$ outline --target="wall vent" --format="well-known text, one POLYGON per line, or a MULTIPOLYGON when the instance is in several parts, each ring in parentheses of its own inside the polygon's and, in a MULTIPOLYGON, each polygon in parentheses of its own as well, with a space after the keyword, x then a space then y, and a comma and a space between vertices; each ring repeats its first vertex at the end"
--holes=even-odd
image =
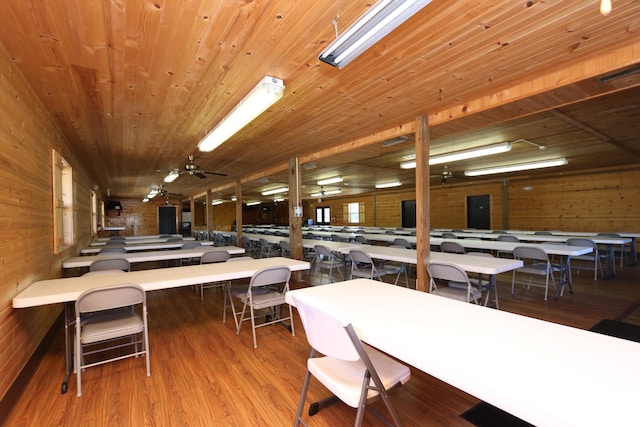
POLYGON ((635 74, 640 73, 640 65, 636 65, 627 69, 603 76, 597 79, 602 83, 606 83, 611 81, 629 76, 635 74))

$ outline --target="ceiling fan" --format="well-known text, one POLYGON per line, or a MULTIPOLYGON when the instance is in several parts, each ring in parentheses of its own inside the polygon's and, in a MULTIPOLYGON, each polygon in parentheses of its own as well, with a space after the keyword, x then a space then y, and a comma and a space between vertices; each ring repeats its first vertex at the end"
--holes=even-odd
POLYGON ((207 171, 201 170, 199 166, 194 163, 194 156, 189 154, 188 158, 189 162, 185 165, 183 170, 176 169, 169 171, 169 176, 174 176, 174 178, 168 181, 165 177, 165 182, 169 182, 176 178, 179 175, 186 174, 199 177, 199 178, 203 179, 210 175, 227 176, 227 174, 216 172, 207 171))
POLYGON ((433 178, 441 177, 441 183, 442 185, 446 184, 448 180, 453 178, 458 179, 467 179, 467 177, 465 176, 460 176, 455 174, 449 170, 447 165, 445 163, 444 168, 442 173, 438 175, 431 175, 432 179, 433 178))

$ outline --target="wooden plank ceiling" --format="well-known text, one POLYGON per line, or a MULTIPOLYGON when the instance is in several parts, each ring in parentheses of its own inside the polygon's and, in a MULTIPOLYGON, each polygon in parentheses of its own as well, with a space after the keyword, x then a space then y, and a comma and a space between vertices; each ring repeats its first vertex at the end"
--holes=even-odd
MULTIPOLYGON (((273 171, 296 155, 316 168, 303 171, 303 198, 320 189, 314 181, 335 174, 344 176, 343 194, 371 191, 375 182, 400 179, 407 188, 414 187, 414 172, 397 167, 404 156, 413 152, 411 127, 417 115, 429 116, 432 154, 522 138, 546 147, 545 151, 530 143, 516 143, 511 153, 446 165, 456 177, 465 169, 559 156, 570 159, 563 171, 639 164, 640 73, 602 84, 597 77, 640 63, 640 1, 615 0, 610 16, 600 16, 598 0, 476 0, 460 1, 436 0, 341 71, 317 60, 321 50, 372 4, 371 0, 292 1, 288 0, 92 0, 44 1, 4 0, 0 22, 0 45, 26 78, 102 190, 108 188, 112 196, 141 198, 171 170, 184 167, 190 154, 202 170, 226 173, 227 177, 210 175, 205 179, 183 174, 165 189, 188 198, 212 187, 218 197, 231 197, 235 182, 241 179, 246 200, 256 196, 258 190, 286 182, 286 172, 273 171), (283 79, 287 90, 279 102, 212 153, 198 153, 197 142, 266 74, 283 79), (331 153, 330 147, 374 143, 340 155, 314 156, 317 152, 331 153), (383 148, 382 141, 407 132, 410 136, 404 143, 383 148)), ((432 166, 432 186, 442 182, 443 165, 432 166)))

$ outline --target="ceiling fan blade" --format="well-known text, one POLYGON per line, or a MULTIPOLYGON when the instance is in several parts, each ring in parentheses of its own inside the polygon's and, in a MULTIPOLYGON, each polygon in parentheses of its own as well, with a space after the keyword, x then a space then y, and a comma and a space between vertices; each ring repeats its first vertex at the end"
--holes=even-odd
POLYGON ((206 178, 206 175, 202 172, 195 172, 194 175, 202 179, 206 178))
POLYGON ((202 173, 213 175, 222 176, 227 177, 225 176, 229 176, 228 175, 224 173, 213 172, 207 171, 203 171, 202 173))

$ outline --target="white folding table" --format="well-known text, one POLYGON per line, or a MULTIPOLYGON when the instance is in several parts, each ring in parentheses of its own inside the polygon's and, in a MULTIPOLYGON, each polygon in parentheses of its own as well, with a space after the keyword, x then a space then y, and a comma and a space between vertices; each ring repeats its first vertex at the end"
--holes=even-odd
POLYGON ((317 299, 326 310, 343 313, 350 321, 363 341, 424 372, 537 426, 638 426, 637 400, 640 377, 640 343, 625 340, 502 311, 494 310, 368 279, 358 279, 287 292, 286 300, 292 305, 295 293, 304 293, 317 299))

